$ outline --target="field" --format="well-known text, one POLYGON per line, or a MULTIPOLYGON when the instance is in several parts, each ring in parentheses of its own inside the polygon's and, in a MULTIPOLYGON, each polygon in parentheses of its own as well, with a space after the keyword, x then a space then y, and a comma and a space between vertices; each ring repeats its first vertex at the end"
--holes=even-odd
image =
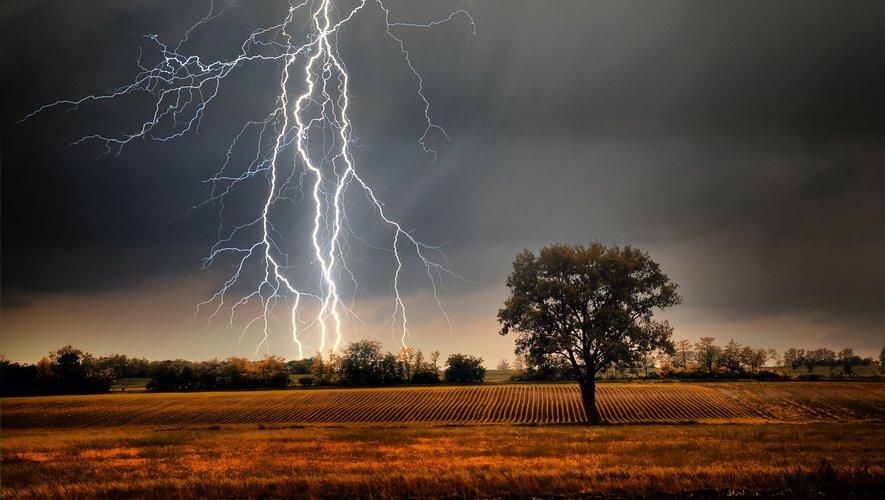
POLYGON ((609 494, 779 492, 809 493, 832 492, 864 492, 870 494, 883 490, 883 458, 880 427, 872 424, 786 424, 782 425, 612 426, 605 427, 487 425, 483 426, 333 427, 257 428, 253 425, 191 428, 133 427, 82 430, 19 430, 3 436, 3 486, 5 496, 79 496, 303 496, 307 495, 466 496, 609 494))
POLYGON ((885 385, 877 383, 795 382, 749 383, 607 383, 598 386, 602 414, 610 423, 643 425, 569 426, 583 417, 576 387, 571 384, 514 384, 368 389, 305 389, 274 391, 177 394, 121 394, 2 399, 2 495, 6 496, 154 496, 304 496, 308 495, 437 496, 718 494, 833 494, 856 493, 879 496, 885 491, 885 451, 882 422, 885 409, 885 385))
MULTIPOLYGON (((172 393, 158 394, 143 393, 3 399, 2 425, 4 429, 27 427, 82 427, 132 424, 145 425, 193 424, 300 423, 304 424, 425 422, 432 423, 576 423, 585 420, 577 386, 573 384, 503 384, 493 385, 351 389, 313 389, 243 392, 172 393)), ((610 423, 663 423, 696 422, 706 423, 835 421, 844 422, 878 420, 885 412, 885 384, 832 382, 747 382, 743 383, 603 383, 598 386, 599 407, 603 418, 610 423)))

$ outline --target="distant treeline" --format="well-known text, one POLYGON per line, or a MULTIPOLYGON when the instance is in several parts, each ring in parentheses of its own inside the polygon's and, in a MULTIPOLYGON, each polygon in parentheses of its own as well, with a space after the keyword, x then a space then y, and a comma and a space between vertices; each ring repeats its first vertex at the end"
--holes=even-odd
MULTIPOLYGON (((22 364, 0 359, 0 395, 22 395, 82 394, 108 392, 114 383, 124 379, 147 378, 147 390, 168 391, 232 390, 289 387, 294 377, 301 386, 372 386, 405 384, 478 383, 484 380, 486 371, 481 358, 459 353, 448 356, 443 371, 438 367, 439 352, 432 352, 428 358, 419 350, 404 348, 395 353, 383 352, 380 342, 361 340, 349 344, 341 354, 319 355, 307 359, 287 361, 277 356, 268 356, 259 360, 232 357, 227 359, 196 362, 181 360, 152 361, 123 355, 95 356, 68 345, 50 353, 35 364, 22 364)), ((767 379, 796 377, 806 379, 818 378, 814 367, 827 367, 827 377, 856 377, 857 368, 877 364, 872 358, 856 356, 850 347, 837 352, 827 348, 807 349, 790 348, 781 355, 773 349, 741 345, 733 340, 724 346, 717 345, 713 337, 704 337, 694 344, 685 339, 677 342, 673 351, 652 353, 636 364, 613 367, 597 375, 603 379, 633 378, 720 379, 748 378, 767 379), (765 369, 770 360, 779 366, 765 369)), ((570 366, 552 359, 534 365, 519 357, 512 362, 503 359, 496 367, 500 370, 514 370, 513 381, 573 380, 570 366)), ((877 361, 880 368, 885 362, 885 348, 877 361)))
MULTIPOLYGON (((441 378, 440 370, 438 366, 439 352, 435 351, 426 359, 421 350, 404 347, 396 353, 384 352, 379 342, 368 340, 361 340, 349 343, 342 354, 318 355, 313 358, 299 362, 295 369, 310 376, 300 378, 299 383, 303 385, 335 385, 354 386, 412 384, 432 384, 440 382, 441 378)), ((446 361, 442 377, 448 383, 481 383, 484 379, 486 369, 482 366, 483 358, 458 353, 450 355, 446 361)))
MULTIPOLYGON (((780 355, 775 349, 742 345, 733 340, 724 346, 716 345, 714 337, 702 337, 696 344, 686 340, 675 342, 673 352, 651 352, 635 364, 615 366, 598 374, 598 378, 609 379, 627 378, 722 379, 748 378, 763 379, 788 378, 787 368, 800 379, 814 379, 820 376, 812 373, 815 367, 828 367, 828 376, 854 377, 857 367, 876 365, 871 357, 856 356, 852 348, 845 348, 837 353, 829 348, 805 349, 790 348, 780 355), (775 368, 765 368, 770 361, 776 364, 775 368)), ((513 380, 568 380, 573 378, 569 364, 551 358, 540 364, 533 364, 522 358, 517 358, 512 362, 503 359, 497 364, 497 369, 512 369, 516 372, 513 376, 513 380)), ((885 347, 879 355, 879 366, 885 365, 885 347)))
POLYGON ((22 364, 0 359, 0 395, 22 395, 82 394, 108 392, 115 381, 134 378, 148 378, 147 389, 157 391, 196 391, 283 388, 289 386, 294 375, 300 375, 298 382, 303 386, 318 385, 366 386, 406 384, 431 384, 440 382, 441 378, 450 383, 476 383, 484 381, 485 371, 481 358, 463 354, 449 355, 442 375, 438 366, 439 352, 434 352, 426 359, 420 350, 405 347, 396 353, 384 352, 379 342, 363 340, 349 344, 342 354, 320 355, 308 359, 288 361, 274 355, 257 360, 233 357, 227 359, 196 362, 181 360, 149 361, 142 358, 131 358, 124 355, 95 356, 68 345, 52 352, 35 364, 22 364))
POLYGON ((99 361, 107 358, 98 358, 67 345, 51 353, 35 364, 20 364, 0 359, 0 395, 14 395, 66 394, 107 392, 110 388, 112 379, 110 371, 99 361))

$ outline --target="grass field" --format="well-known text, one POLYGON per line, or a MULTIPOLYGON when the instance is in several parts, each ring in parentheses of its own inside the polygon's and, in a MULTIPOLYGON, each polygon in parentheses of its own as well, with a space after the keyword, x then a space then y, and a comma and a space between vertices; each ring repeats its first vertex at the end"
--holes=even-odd
POLYGON ((129 426, 104 429, 22 429, 4 433, 3 444, 3 496, 153 496, 247 496, 366 495, 387 497, 614 494, 793 492, 798 494, 864 492, 872 495, 883 490, 883 451, 879 424, 686 425, 610 426, 605 427, 492 425, 478 426, 420 426, 258 428, 254 426, 162 427, 129 426))
POLYGON ((885 492, 885 450, 882 419, 885 409, 885 385, 874 383, 783 382, 781 383, 616 383, 599 385, 603 415, 611 422, 638 424, 594 427, 567 424, 582 418, 575 385, 565 384, 519 384, 369 389, 325 389, 183 394, 123 394, 2 399, 2 415, 2 492, 4 497, 177 496, 305 496, 309 495, 436 496, 719 494, 842 494, 849 492, 880 496, 885 492))

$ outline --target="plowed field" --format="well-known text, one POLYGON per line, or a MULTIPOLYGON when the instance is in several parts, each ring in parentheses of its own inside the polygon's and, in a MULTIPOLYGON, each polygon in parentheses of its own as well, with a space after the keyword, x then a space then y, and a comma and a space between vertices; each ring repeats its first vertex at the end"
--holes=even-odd
MULTIPOLYGON (((66 396, 2 399, 2 428, 115 426, 124 424, 163 425, 191 424, 198 425, 232 424, 432 422, 437 423, 575 423, 585 419, 577 386, 572 384, 501 385, 348 389, 303 389, 276 391, 157 394, 113 394, 89 396, 66 396)), ((880 421, 885 413, 885 383, 776 382, 772 383, 605 383, 598 386, 598 401, 603 418, 611 423, 721 422, 747 422, 880 421)))

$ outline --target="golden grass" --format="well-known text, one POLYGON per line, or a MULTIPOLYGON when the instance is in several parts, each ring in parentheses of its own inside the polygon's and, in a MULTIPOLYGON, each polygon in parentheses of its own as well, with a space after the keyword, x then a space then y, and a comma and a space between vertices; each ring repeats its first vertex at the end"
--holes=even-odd
POLYGON ((259 428, 254 425, 204 426, 125 426, 102 429, 5 429, 2 441, 3 496, 87 497, 92 496, 321 496, 366 495, 386 497, 615 494, 636 495, 685 493, 776 492, 802 493, 859 491, 874 494, 884 489, 882 423, 824 424, 677 425, 583 426, 471 425, 454 426, 424 425, 378 426, 367 425, 259 428))
MULTIPOLYGON (((25 398, 6 398, 1 401, 2 424, 5 429, 35 427, 105 427, 115 425, 143 425, 281 423, 374 423, 397 422, 460 423, 573 423, 585 420, 577 386, 573 384, 497 384, 482 386, 409 387, 356 389, 300 389, 273 391, 166 394, 119 394, 25 398)), ((749 422, 880 421, 885 411, 885 384, 876 382, 854 383, 826 382, 748 382, 744 383, 607 383, 599 385, 598 397, 601 414, 606 421, 614 423, 653 423, 696 422, 724 423, 749 422)))

